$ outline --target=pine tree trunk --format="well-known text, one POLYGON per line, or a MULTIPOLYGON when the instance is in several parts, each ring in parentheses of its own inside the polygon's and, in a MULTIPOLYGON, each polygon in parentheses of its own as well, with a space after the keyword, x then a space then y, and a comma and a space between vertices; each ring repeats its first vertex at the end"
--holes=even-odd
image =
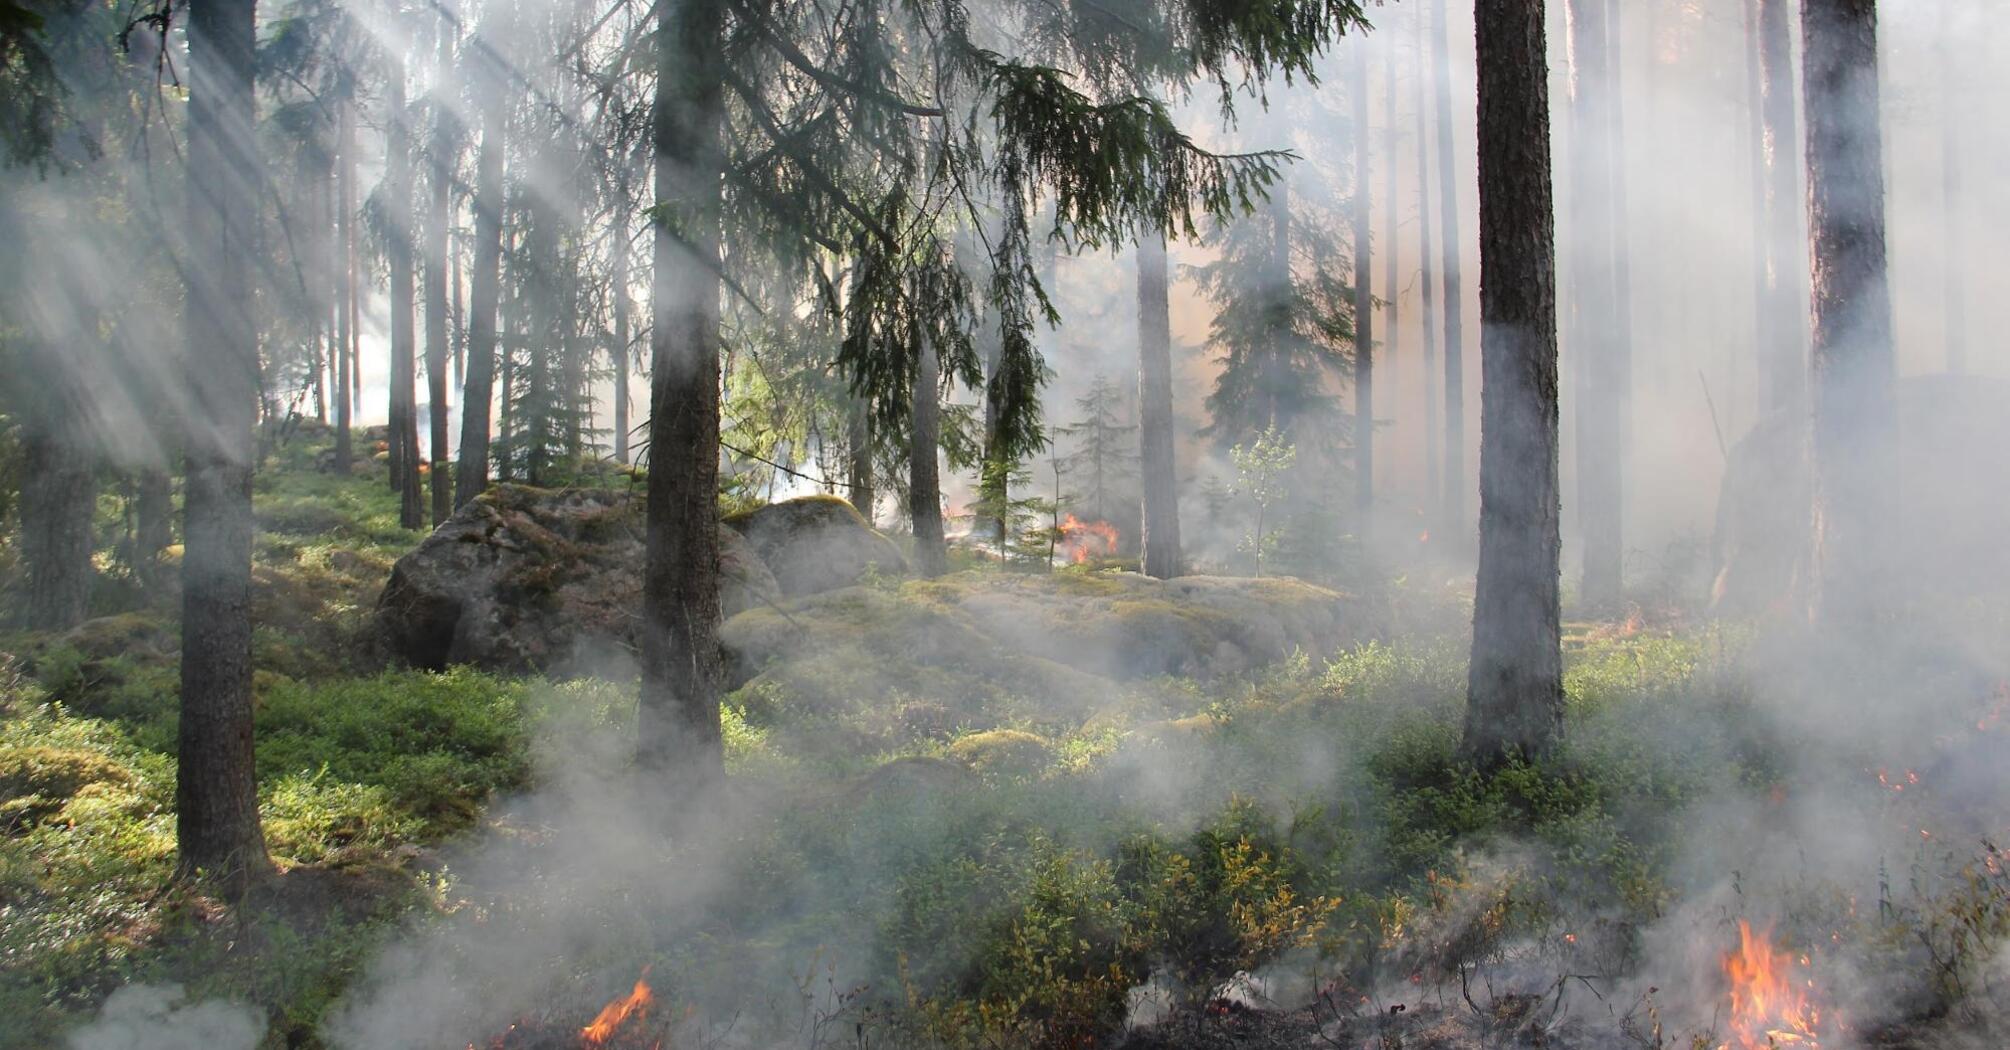
POLYGON ((723 778, 723 751, 719 708, 721 668, 717 631, 720 612, 717 504, 720 412, 720 181, 724 165, 723 0, 693 0, 660 10, 654 136, 656 201, 680 219, 675 232, 660 218, 655 228, 652 285, 650 457, 646 501, 646 560, 643 587, 642 681, 638 714, 637 763, 682 794, 693 793, 723 778))
POLYGON ((45 366, 35 369, 45 377, 39 386, 50 395, 47 405, 30 406, 21 415, 20 544, 28 575, 23 625, 36 630, 61 631, 86 619, 93 580, 92 545, 96 492, 93 458, 79 426, 80 407, 70 395, 71 381, 56 354, 43 352, 45 366))
POLYGON ((1939 56, 1943 115, 1940 139, 1942 172, 1942 233, 1945 359, 1947 372, 1960 375, 1968 369, 1968 331, 1966 289, 1965 227, 1961 207, 1963 188, 1959 114, 1967 99, 1960 74, 1961 48, 1956 39, 1955 4, 1943 5, 1939 56))
POLYGON ((1539 755, 1550 750, 1561 736, 1563 703, 1560 637, 1557 340, 1554 235, 1549 146, 1549 108, 1542 0, 1480 0, 1476 5, 1482 318, 1482 390, 1480 547, 1463 753, 1469 760, 1492 765, 1510 754, 1539 755))
POLYGON ((979 338, 985 346, 983 361, 986 382, 983 410, 984 439, 979 483, 980 503, 990 509, 992 527, 995 532, 999 557, 1003 560, 1009 559, 1010 477, 1012 464, 1006 462, 1002 447, 1002 386, 997 379, 1003 356, 1003 337, 993 318, 979 338))
POLYGON ((1453 550, 1467 550, 1470 536, 1466 507, 1464 373, 1462 245, 1452 103, 1452 79, 1448 38, 1446 0, 1435 0, 1434 46, 1437 90, 1437 139, 1441 227, 1441 255, 1443 262, 1444 410, 1443 533, 1453 550))
POLYGON ((1142 498, 1140 556, 1142 572, 1154 578, 1169 579, 1182 574, 1175 431, 1176 422, 1173 410, 1169 304, 1169 266, 1164 233, 1149 230, 1139 238, 1137 252, 1137 286, 1140 359, 1139 392, 1140 479, 1142 498))
POLYGON ((391 230, 388 247, 391 371, 389 387, 390 485, 400 496, 400 526, 416 530, 424 525, 425 513, 419 484, 415 369, 417 352, 414 311, 413 219, 411 171, 412 153, 406 109, 405 76, 402 63, 392 62, 387 74, 388 92, 386 177, 387 211, 391 230))
POLYGON ((348 79, 345 75, 338 105, 337 227, 339 284, 337 298, 337 350, 334 363, 336 384, 334 470, 338 476, 347 479, 353 471, 352 414, 354 403, 351 363, 356 339, 356 272, 355 214, 356 143, 354 105, 348 79))
POLYGON ((455 491, 456 507, 464 505, 487 489, 490 454, 491 411, 497 356, 497 336, 502 240, 505 108, 488 64, 494 62, 485 45, 475 49, 471 65, 479 69, 474 78, 483 86, 481 106, 481 142, 477 153, 474 210, 474 239, 467 340, 468 365, 463 396, 462 423, 455 491))
POLYGON ((940 491, 938 453, 940 438, 939 363, 934 346, 916 331, 916 364, 911 399, 911 431, 909 475, 909 510, 914 532, 917 572, 926 579, 947 572, 947 552, 940 491))
POLYGON ((185 538, 176 805, 178 869, 184 875, 202 874, 237 889, 269 868, 259 818, 254 764, 250 602, 253 431, 259 370, 250 273, 258 192, 253 82, 255 5, 249 0, 195 0, 189 13, 190 108, 187 134, 190 244, 186 314, 191 425, 186 434, 185 538))
POLYGON ((1374 307, 1372 291, 1372 189, 1367 68, 1369 59, 1366 45, 1357 40, 1351 88, 1355 152, 1353 215, 1354 256, 1353 261, 1353 296, 1355 331, 1354 382, 1354 460, 1356 505, 1362 516, 1359 528, 1367 530, 1367 514, 1374 502, 1374 307))
POLYGON ((870 521, 873 517, 875 502, 872 452, 873 432, 870 401, 854 399, 847 422, 847 491, 854 507, 870 521))
POLYGON ((1572 282, 1572 349, 1576 378, 1578 515, 1583 548, 1580 600, 1590 609, 1614 608, 1622 597, 1623 527, 1621 490, 1624 392, 1620 382, 1625 349, 1614 326, 1615 270, 1609 108, 1614 99, 1607 54, 1606 0, 1569 0, 1572 133, 1570 140, 1572 207, 1570 271, 1572 282))
POLYGON ((1761 70, 1761 108, 1766 164, 1765 204, 1768 228, 1763 237, 1767 280, 1764 379, 1768 409, 1789 410, 1807 404, 1807 261, 1797 246, 1807 241, 1804 225, 1805 202, 1800 192, 1797 160, 1802 154, 1793 70, 1791 0, 1758 0, 1759 59, 1761 70))
MULTIPOLYGON (((1437 365, 1438 339, 1435 289, 1436 280, 1430 188, 1429 137, 1424 131, 1429 112, 1426 82, 1426 27, 1424 10, 1420 5, 1416 11, 1415 56, 1416 60, 1415 97, 1417 155, 1416 160, 1417 181, 1420 306, 1420 322, 1423 344, 1422 358, 1425 398, 1425 438, 1426 508, 1442 500, 1443 493, 1439 374, 1437 365)), ((1443 513, 1426 509, 1425 536, 1439 524, 1443 513)))
MULTIPOLYGON (((449 356, 447 234, 451 218, 450 182, 453 170, 454 135, 453 118, 443 98, 435 99, 429 165, 429 213, 424 245, 425 351, 428 392, 431 524, 436 528, 450 516, 452 508, 452 487, 447 452, 449 446, 448 363, 449 356)), ((444 20, 440 26, 437 60, 442 79, 452 64, 453 32, 444 20)))
POLYGON ((1814 607, 1818 619, 1832 626, 1868 627, 1884 617, 1893 583, 1884 554, 1892 537, 1890 507, 1899 501, 1891 457, 1898 435, 1893 393, 1895 366, 1887 270, 1875 0, 1805 0, 1803 5, 1804 83, 1813 303, 1813 396, 1814 534, 1818 576, 1814 607))
POLYGON ((462 389, 465 381, 465 363, 467 334, 463 295, 464 285, 463 250, 450 239, 448 245, 450 265, 449 287, 451 300, 449 309, 451 321, 452 373, 451 385, 453 389, 462 389))
MULTIPOLYGON (((1401 272, 1399 218, 1398 208, 1400 172, 1396 42, 1392 31, 1384 57, 1384 107, 1385 121, 1382 156, 1386 170, 1384 174, 1383 223, 1384 236, 1381 253, 1383 265, 1384 317, 1380 327, 1383 334, 1383 363, 1393 369, 1400 361, 1400 324, 1401 272)), ((1392 391, 1398 386, 1392 371, 1383 377, 1392 391)))
POLYGON ((630 401, 630 349, 631 329, 629 289, 629 251, 632 220, 629 210, 628 158, 624 153, 617 191, 618 207, 612 253, 612 287, 613 339, 610 356, 615 388, 612 450, 616 462, 624 465, 629 462, 630 401))

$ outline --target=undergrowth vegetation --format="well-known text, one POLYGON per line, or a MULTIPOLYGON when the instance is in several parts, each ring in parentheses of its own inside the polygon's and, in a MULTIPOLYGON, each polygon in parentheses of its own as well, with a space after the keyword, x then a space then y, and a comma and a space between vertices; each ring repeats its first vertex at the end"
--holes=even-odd
MULTIPOLYGON (((1072 714, 1000 693, 892 696, 832 707, 828 685, 760 676, 730 697, 723 723, 735 785, 732 828, 707 860, 719 889, 667 912, 618 894, 578 904, 577 921, 606 933, 560 961, 571 983, 525 1011, 595 996, 646 964, 667 1002, 781 1042, 850 1029, 889 1045, 1083 1047, 1139 1019, 1197 1016, 1238 983, 1352 1012, 1381 1003, 1393 987, 1457 987, 1483 963, 1526 974, 1635 974, 1656 965, 1654 930, 1683 915, 1695 890, 1731 878, 1692 849, 1730 797, 1791 801, 1801 790, 1849 799, 1866 824, 1922 827, 1934 809, 1871 778, 1881 756, 1837 753, 1832 783, 1798 785, 1779 756, 1797 743, 1747 692, 1736 666, 1749 640, 1717 626, 1576 625, 1568 641, 1568 747, 1553 757, 1481 775, 1457 759, 1466 670, 1455 623, 1229 678, 1141 680, 1086 698, 1072 714)), ((566 859, 537 830, 619 773, 635 704, 634 683, 375 670, 360 663, 362 622, 393 556, 412 543, 380 478, 329 479, 300 448, 288 468, 260 474, 259 591, 257 750, 267 845, 286 875, 242 901, 215 900, 172 880, 176 637, 169 609, 131 609, 61 636, 0 638, 0 916, 0 1045, 50 1045, 123 982, 182 982, 193 996, 249 1001, 270 1019, 266 1046, 326 1046, 330 1021, 393 936, 442 937, 505 922, 535 891, 480 862, 498 841, 560 871, 566 859)), ((1788 943, 1922 973, 1917 1011, 1949 1010, 1980 982, 2010 926, 2002 857, 1970 836, 1942 847, 1929 836, 1911 853, 1889 853, 1876 907, 1844 890, 1862 873, 1813 870, 1819 859, 1738 873, 1731 885, 1791 884, 1788 943)), ((648 825, 647 814, 597 810, 585 818, 622 834, 648 825)))

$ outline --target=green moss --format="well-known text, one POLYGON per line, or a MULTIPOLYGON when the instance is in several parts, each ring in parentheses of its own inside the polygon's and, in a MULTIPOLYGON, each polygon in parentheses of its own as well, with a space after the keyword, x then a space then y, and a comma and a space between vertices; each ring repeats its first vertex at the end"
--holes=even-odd
POLYGON ((1050 764, 1055 753, 1051 741, 1032 733, 1014 729, 994 729, 968 735, 955 740, 948 748, 949 755, 983 777, 1020 777, 1036 775, 1050 764))

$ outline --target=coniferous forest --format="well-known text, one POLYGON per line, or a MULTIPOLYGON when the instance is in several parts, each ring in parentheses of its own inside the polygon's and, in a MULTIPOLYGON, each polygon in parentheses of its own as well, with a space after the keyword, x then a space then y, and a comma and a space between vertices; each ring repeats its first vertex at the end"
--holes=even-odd
POLYGON ((0 0, 0 1047, 129 1050, 1416 1048, 1983 1050, 2010 1041, 2010 361, 1991 230, 2009 225, 2010 107, 1990 72, 2010 59, 2010 31, 1982 0, 0 0))

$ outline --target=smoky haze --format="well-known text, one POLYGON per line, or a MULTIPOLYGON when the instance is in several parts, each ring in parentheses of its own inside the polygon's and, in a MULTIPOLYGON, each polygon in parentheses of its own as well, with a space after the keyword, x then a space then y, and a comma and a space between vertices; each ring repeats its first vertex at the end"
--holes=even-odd
MULTIPOLYGON (((1586 43, 1564 0, 1548 6, 1560 354, 1564 618, 1634 625, 1571 626, 1572 644, 1608 641, 1662 615, 1708 637, 1692 674, 1694 709, 1614 705, 1572 724, 1585 755, 1651 755, 1676 767, 1744 759, 1764 751, 1767 784, 1726 777, 1695 796, 1620 800, 1623 821, 1666 822, 1657 887, 1587 888, 1571 857, 1519 835, 1476 837, 1459 845, 1460 882, 1418 943, 1451 944, 1528 879, 1557 892, 1545 936, 1515 940, 1452 975, 1422 948, 1380 958, 1362 1000, 1460 998, 1460 981, 1482 975, 1492 996, 1554 997, 1555 1030, 1715 1031, 1722 948, 1741 918, 1766 928, 1925 908, 2010 811, 1997 721, 2010 700, 2004 621, 1979 608, 2008 589, 2010 324, 1992 232, 2010 223, 1994 174, 2010 163, 2010 29, 1985 0, 1890 0, 1878 6, 1880 111, 1844 117, 1879 129, 1897 449, 1882 467, 1895 539, 1878 553, 1891 605, 1874 621, 1812 628, 1804 603, 1814 496, 1805 456, 1810 403, 1768 404, 1772 356, 1809 318, 1791 281, 1795 325, 1768 327, 1765 258, 1808 266, 1807 178, 1802 139, 1761 147, 1755 132, 1754 0, 1631 0, 1607 4, 1615 89, 1603 127, 1586 128, 1575 105, 1586 43), (1582 400, 1621 294, 1629 352, 1617 456, 1628 603, 1589 612, 1577 603, 1585 546, 1582 400), (1659 894, 1651 923, 1617 934, 1612 893, 1659 894), (1767 219, 1764 183, 1773 164, 1788 171, 1788 217, 1767 219), (1619 977, 1558 980, 1621 957, 1650 960, 1619 977), (1610 152, 1603 180, 1572 161, 1591 149, 1610 152)), ((929 790, 884 798, 870 776, 815 780, 735 722, 735 782, 674 812, 624 773, 633 742, 607 724, 556 719, 538 730, 533 787, 494 802, 477 828, 423 861, 438 874, 422 914, 397 928, 358 973, 315 1037, 348 1050, 477 1045, 515 1024, 563 1024, 621 994, 652 957, 683 966, 672 1030, 705 1046, 828 1046, 871 998, 898 1002, 911 988, 858 990, 871 977, 906 974, 920 920, 881 891, 938 878, 943 907, 998 923, 1003 890, 925 853, 959 828, 1015 827, 1015 807, 1063 822, 1041 848, 1089 848, 1092 822, 1194 836, 1253 791, 1263 804, 1356 813, 1380 803, 1365 786, 1397 733, 1379 673, 1422 679, 1420 709, 1456 721, 1465 676, 1416 669, 1403 647, 1462 661, 1477 530, 1482 356, 1471 7, 1428 0, 1373 4, 1372 30, 1230 120, 1210 91, 1176 99, 1175 116, 1207 149, 1291 151, 1272 196, 1289 203, 1293 241, 1282 271, 1262 269, 1271 204, 1170 241, 1173 410, 1185 559, 1197 575, 1300 576, 1373 603, 1381 625, 1347 630, 1401 672, 1334 666, 1360 740, 1329 735, 1267 741, 1260 761, 1196 742, 1231 715, 1172 709, 1201 687, 1154 679, 1118 694, 1066 698, 1081 724, 1113 727, 1102 766, 992 793, 929 790), (1265 336, 1299 340, 1305 370, 1285 384, 1306 405, 1230 424, 1235 305, 1285 288, 1356 333, 1352 212, 1367 193, 1375 375, 1373 419, 1353 415, 1353 379, 1364 350, 1330 332, 1265 336), (1445 311, 1463 320, 1463 441, 1445 449, 1445 311), (1354 508, 1353 435, 1373 428, 1373 503, 1354 508), (1442 190, 1458 203, 1457 302, 1446 303, 1442 190), (1253 462, 1268 422, 1291 440, 1275 479, 1253 462), (1456 455, 1469 488, 1455 521, 1437 489, 1456 455), (1365 64, 1367 125, 1350 117, 1353 74, 1365 64), (1448 158, 1434 130, 1441 101, 1454 117, 1448 158), (1436 68, 1431 38, 1447 35, 1450 66, 1436 68)), ((413 181, 431 186, 426 143, 437 113, 451 114, 460 142, 447 235, 459 254, 473 237, 474 131, 495 89, 433 59, 443 24, 508 69, 502 369, 517 371, 489 408, 530 480, 545 434, 575 435, 557 485, 614 473, 616 401, 637 430, 648 416, 648 88, 623 57, 651 31, 645 7, 514 0, 406 9, 291 0, 260 12, 276 67, 286 31, 369 48, 374 72, 357 88, 352 168, 360 228, 352 420, 359 429, 388 422, 395 304, 387 284, 397 237, 424 238, 430 219, 418 194, 401 220, 387 162, 387 131, 404 120, 418 143, 413 181), (381 85, 391 60, 409 74, 402 112, 381 85), (620 346, 616 298, 633 304, 635 329, 620 346)), ((112 470, 168 470, 207 421, 184 376, 180 29, 132 34, 131 56, 107 66, 60 65, 68 106, 94 129, 56 142, 53 163, 0 170, 0 339, 9 414, 61 416, 112 470)), ((1036 203, 1035 266, 1060 319, 1034 336, 1050 371, 1040 394, 1052 448, 1021 461, 1015 495, 1057 499, 1036 513, 1105 519, 1134 552, 1139 498, 1138 292, 1135 250, 1046 238, 1036 203), (1107 464, 1108 507, 1092 513, 1086 436, 1107 409, 1126 452, 1107 464)), ((812 297, 765 312, 757 300, 793 278, 765 247, 729 250, 724 472, 752 498, 849 493, 842 336, 812 297)), ((252 303, 262 322, 262 448, 326 415, 340 303, 326 160, 266 123, 252 303)), ((130 984, 69 1038, 75 1050, 263 1046, 264 1019, 225 1001, 187 1003, 168 985, 130 984)), ((949 383, 942 498, 968 548, 1003 548, 974 506, 983 498, 974 457, 985 393, 949 383)), ((1824 972, 1865 1041, 1924 1000, 1920 975, 1842 965, 1824 972)), ((1073 675, 1131 657, 1086 629, 989 730, 1034 723, 1059 697, 1108 685, 1073 675)), ((629 653, 584 652, 566 666, 588 684, 539 682, 543 702, 632 712, 636 664, 629 653)), ((333 122, 335 74, 311 64, 261 79, 261 114, 333 122)), ((457 380, 445 405, 417 395, 419 441, 428 461, 456 458, 465 408, 457 380), (434 450, 428 424, 442 413, 454 444, 434 450)), ((1318 968, 1306 944, 1250 976, 1269 1001, 1310 1000, 1331 989, 1305 974, 1318 968)), ((904 473, 883 447, 876 499, 860 509, 891 535, 908 529, 904 473)), ((890 660, 863 679, 891 709, 925 706, 941 681, 911 681, 890 660)), ((884 651, 936 652, 946 645, 936 623, 893 627, 884 651)), ((1223 690, 1268 698, 1288 672, 1238 666, 1223 690)), ((1932 1044, 1993 1046, 2002 1005, 1932 1044)), ((803 635, 738 656, 761 668, 814 649, 803 635)), ((742 674, 736 720, 777 680, 742 674)), ((1993 990, 2010 980, 2010 949, 1990 947, 1993 990)), ((1009 636, 1019 606, 993 610, 986 636, 1009 636)), ((816 604, 772 603, 751 615, 791 619, 816 604)), ((834 289, 859 278, 835 257, 822 277, 834 289)), ((1875 339, 1877 324, 1850 314, 1847 339, 1875 339)), ((1167 975, 1134 988, 1135 1020, 1167 975)), ((1858 419, 1829 416, 1842 441, 1861 436, 1858 419)), ((1795 94, 1801 89, 1799 11, 1793 12, 1795 94)), ((458 305, 468 289, 457 263, 449 282, 458 305)))

